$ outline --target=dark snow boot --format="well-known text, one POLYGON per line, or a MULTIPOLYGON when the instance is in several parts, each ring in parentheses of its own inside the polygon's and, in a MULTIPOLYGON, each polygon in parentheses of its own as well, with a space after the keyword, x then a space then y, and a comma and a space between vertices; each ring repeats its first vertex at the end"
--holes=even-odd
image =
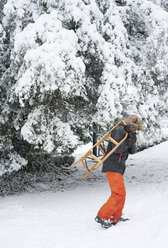
POLYGON ((119 220, 119 221, 123 221, 124 222, 130 220, 129 218, 123 218, 122 216, 119 220))
POLYGON ((96 216, 95 219, 96 222, 101 224, 102 227, 106 229, 112 226, 114 223, 109 221, 110 220, 104 220, 102 219, 98 216, 96 216))
POLYGON ((98 215, 97 217, 96 215, 95 220, 97 223, 101 223, 102 221, 102 220, 98 215))
POLYGON ((125 218, 121 217, 117 222, 113 222, 113 225, 115 225, 119 222, 124 222, 130 220, 129 218, 125 218))

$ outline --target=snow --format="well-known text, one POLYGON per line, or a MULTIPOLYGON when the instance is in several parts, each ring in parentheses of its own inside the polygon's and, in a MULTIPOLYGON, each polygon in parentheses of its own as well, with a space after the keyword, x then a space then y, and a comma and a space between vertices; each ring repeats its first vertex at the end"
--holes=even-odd
MULTIPOLYGON (((9 50, 11 50, 9 67, 8 63, 1 81, 8 82, 4 89, 8 92, 7 97, 11 102, 13 106, 20 104, 13 119, 9 119, 12 109, 4 107, 1 119, 4 125, 10 120, 19 134, 36 148, 42 147, 46 152, 65 152, 77 146, 81 142, 76 133, 81 132, 80 137, 89 138, 87 128, 92 128, 92 123, 100 124, 104 130, 111 125, 114 119, 132 113, 139 115, 143 120, 145 128, 144 133, 140 134, 138 142, 147 146, 152 145, 168 136, 167 118, 168 93, 166 84, 168 73, 167 67, 168 55, 167 43, 168 37, 168 12, 155 4, 162 6, 163 1, 129 0, 121 7, 113 1, 65 0, 60 1, 48 0, 7 0, 3 10, 4 17, 0 26, 2 49, 2 57, 9 59, 9 50), (100 79, 96 83, 97 77, 90 75, 95 73, 91 65, 94 60, 98 62, 95 66, 100 66, 100 79), (10 29, 10 44, 6 48, 7 36, 10 29), (159 129, 157 123, 161 123, 162 136, 159 129), (92 99, 97 96, 97 105, 92 99), (13 85, 12 91, 7 87, 13 85), (90 96, 86 93, 90 88, 90 96), (82 101, 78 103, 79 95, 82 101), (89 106, 83 103, 90 102, 89 106), (56 91, 60 94, 57 98, 56 91)), ((85 181, 82 179, 83 169, 80 165, 75 173, 64 180, 64 185, 58 184, 51 192, 45 184, 39 183, 39 187, 43 188, 44 193, 32 193, 2 198, 0 204, 0 243, 2 248, 15 247, 51 248, 76 247, 98 248, 106 245, 116 247, 153 247, 167 247, 168 212, 167 208, 168 164, 167 146, 166 142, 137 154, 129 159, 128 166, 125 176, 127 192, 127 198, 124 211, 126 216, 131 219, 128 223, 121 223, 115 227, 105 231, 100 228, 93 220, 98 210, 109 195, 109 189, 105 177, 100 168, 85 181)), ((10 153, 8 162, 0 163, 0 175, 6 172, 11 172, 25 166, 27 161, 15 153, 10 153)), ((76 151, 76 160, 81 155, 88 146, 76 151)))
POLYGON ((5 173, 10 173, 14 170, 17 171, 21 169, 23 167, 27 165, 27 161, 18 154, 16 152, 12 153, 8 153, 8 158, 9 156, 8 163, 4 163, 7 161, 2 160, 0 164, 0 176, 1 176, 5 173))
MULTIPOLYGON (((168 37, 168 14, 165 8, 166 2, 154 0, 153 1, 143 0, 136 1, 132 0, 127 0, 121 3, 109 0, 105 1, 89 0, 63 0, 59 1, 49 0, 26 0, 7 0, 3 10, 2 26, 0 23, 0 41, 2 48, 2 67, 5 73, 1 76, 1 82, 7 94, 11 106, 17 106, 16 114, 13 118, 17 132, 16 136, 21 137, 34 147, 50 152, 60 152, 63 146, 68 151, 75 149, 76 145, 80 145, 80 140, 84 141, 90 138, 93 122, 106 132, 116 118, 125 118, 132 113, 136 114, 143 120, 145 128, 139 143, 140 146, 147 147, 164 140, 157 119, 167 118, 168 93, 167 95, 168 57, 167 41, 168 37), (70 130, 70 135, 65 136, 64 132, 70 130)), ((6 104, 2 104, 3 110, 0 118, 6 126, 6 119, 10 117, 11 107, 6 111, 6 104)), ((1 99, 2 103, 6 99, 1 99)))
POLYGON ((73 181, 73 186, 69 184, 69 189, 62 191, 55 190, 40 193, 26 194, 1 198, 0 205, 0 239, 1 247, 6 248, 23 248, 68 248, 72 247, 77 248, 100 248, 104 247, 131 248, 159 248, 167 248, 168 236, 167 237, 168 223, 168 200, 167 196, 168 180, 168 152, 167 154, 168 141, 143 151, 129 157, 126 172, 124 177, 127 193, 126 203, 124 209, 124 216, 131 219, 127 222, 121 222, 115 226, 107 230, 102 229, 94 220, 97 212, 101 206, 108 198, 110 191, 104 175, 101 171, 100 167, 85 180, 81 179, 84 172, 82 165, 77 165, 78 170, 75 173, 79 180, 73 181))

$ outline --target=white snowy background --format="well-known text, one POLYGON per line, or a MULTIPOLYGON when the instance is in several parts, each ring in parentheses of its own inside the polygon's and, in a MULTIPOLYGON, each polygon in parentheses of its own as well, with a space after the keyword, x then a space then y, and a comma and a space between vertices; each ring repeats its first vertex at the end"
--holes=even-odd
MULTIPOLYGON (((104 247, 135 248, 167 248, 168 242, 168 234, 167 236, 168 225, 168 141, 161 144, 130 156, 128 160, 126 172, 124 176, 127 194, 124 210, 124 217, 131 218, 126 223, 122 222, 106 230, 102 229, 100 225, 95 222, 94 218, 102 204, 106 201, 109 196, 110 192, 106 179, 100 168, 91 175, 84 181, 81 176, 86 172, 79 164, 75 173, 76 180, 72 181, 69 177, 69 185, 67 190, 53 188, 53 191, 38 193, 29 193, 18 196, 12 196, 0 198, 0 243, 3 248, 66 248, 99 248, 104 247)), ((75 154, 78 157, 82 154, 75 154)))
POLYGON ((2 57, 0 61, 0 68, 3 68, 0 77, 0 85, 5 96, 1 100, 0 124, 12 132, 0 137, 0 145, 8 154, 8 160, 1 161, 0 174, 23 168, 27 162, 26 158, 13 149, 13 143, 12 138, 24 139, 36 149, 50 153, 55 152, 67 153, 91 137, 91 130, 94 122, 106 131, 116 118, 125 117, 132 113, 139 115, 143 120, 146 129, 139 140, 139 145, 147 147, 162 141, 164 137, 159 124, 162 119, 167 117, 168 95, 167 79, 168 75, 168 15, 166 1, 128 0, 122 1, 108 0, 104 1, 96 0, 52 0, 48 1, 44 0, 7 0, 3 10, 3 16, 0 26, 0 48, 2 52, 2 57))
MULTIPOLYGON (((0 24, 0 34, 1 48, 5 58, 10 59, 10 69, 8 63, 0 81, 1 86, 6 87, 8 104, 2 99, 0 118, 0 124, 13 124, 14 130, 20 132, 23 138, 33 145, 40 146, 48 152, 68 149, 80 145, 79 138, 72 130, 75 125, 85 130, 84 126, 92 125, 92 121, 96 120, 101 125, 110 124, 115 117, 132 112, 141 116, 145 124, 145 132, 139 136, 139 142, 148 146, 157 142, 168 136, 167 114, 168 96, 167 86, 168 60, 168 22, 167 5, 165 0, 155 0, 151 1, 143 0, 126 0, 126 5, 120 6, 111 0, 102 1, 94 0, 64 0, 60 1, 50 0, 8 0, 3 10, 3 18, 0 24), (80 96, 90 103, 91 99, 87 93, 88 88, 93 95, 97 93, 97 112, 92 112, 89 117, 84 110, 77 110, 69 102, 80 96), (89 64, 89 56, 103 64, 99 85, 95 85, 96 81, 94 77, 85 76, 86 68, 89 64), (18 103, 17 116, 11 122, 9 105, 18 103), (58 89, 66 104, 59 105, 59 101, 55 101, 56 93, 58 89), (45 97, 49 97, 56 104, 48 107, 45 97), (5 55, 8 38, 10 54, 5 55), (55 142, 60 143, 56 148, 55 142), (162 128, 157 127, 158 122, 162 128)), ((105 176, 101 171, 101 167, 85 180, 81 179, 84 171, 81 165, 77 165, 74 171, 64 178, 64 182, 59 184, 55 183, 52 190, 42 183, 37 186, 44 191, 40 193, 31 192, 18 195, 0 197, 0 248, 100 248, 104 247, 135 248, 168 248, 168 140, 160 144, 129 157, 126 172, 124 176, 127 194, 124 210, 124 216, 131 219, 127 222, 119 224, 105 231, 94 220, 98 210, 107 199, 110 192, 105 176)), ((12 172, 26 165, 27 161, 18 154, 12 151, 8 163, 0 164, 0 173, 12 172)), ((87 150, 88 146, 75 151, 76 160, 87 150)), ((7 136, 3 136, 1 147, 6 147, 7 136)))

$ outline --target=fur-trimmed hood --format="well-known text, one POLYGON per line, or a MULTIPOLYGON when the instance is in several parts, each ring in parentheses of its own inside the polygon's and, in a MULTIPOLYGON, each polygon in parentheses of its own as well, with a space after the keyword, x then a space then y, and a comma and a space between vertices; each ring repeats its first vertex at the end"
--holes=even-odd
POLYGON ((129 128, 133 131, 141 131, 144 127, 142 123, 142 120, 136 115, 132 115, 128 116, 125 120, 125 123, 131 127, 129 128))

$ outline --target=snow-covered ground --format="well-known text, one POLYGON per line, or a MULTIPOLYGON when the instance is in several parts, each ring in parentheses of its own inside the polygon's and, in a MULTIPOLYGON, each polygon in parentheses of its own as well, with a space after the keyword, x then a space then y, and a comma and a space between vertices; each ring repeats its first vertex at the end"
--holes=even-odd
POLYGON ((79 170, 75 172, 78 180, 74 182, 75 187, 70 185, 67 190, 61 192, 56 190, 40 193, 28 193, 17 196, 9 196, 0 199, 0 247, 3 248, 98 248, 106 247, 133 248, 168 248, 168 141, 148 149, 129 157, 127 169, 125 175, 125 180, 127 195, 124 211, 124 216, 130 218, 130 222, 120 223, 106 230, 102 229, 94 220, 98 210, 107 199, 110 193, 105 177, 100 168, 91 175, 85 181, 81 178, 84 171, 82 167, 78 165, 79 170))

